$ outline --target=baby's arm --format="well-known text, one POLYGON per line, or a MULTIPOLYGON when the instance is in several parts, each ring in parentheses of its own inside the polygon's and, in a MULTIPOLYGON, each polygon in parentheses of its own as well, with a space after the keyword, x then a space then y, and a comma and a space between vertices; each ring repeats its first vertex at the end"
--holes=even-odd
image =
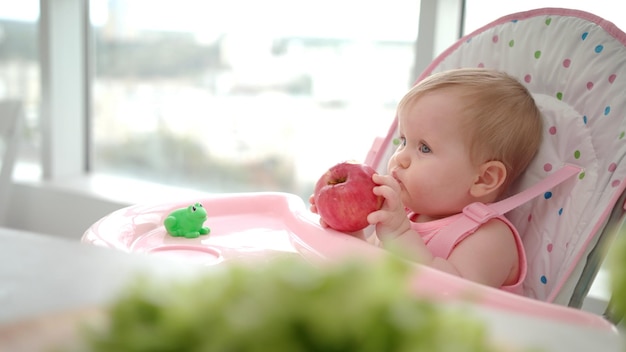
POLYGON ((451 253, 447 261, 440 258, 441 263, 434 263, 433 267, 446 268, 457 272, 459 276, 464 277, 473 281, 495 287, 512 284, 516 282, 519 272, 519 260, 515 238, 507 224, 497 219, 492 219, 483 225, 477 230, 458 244, 451 253))
POLYGON ((391 176, 374 175, 374 180, 379 186, 375 187, 374 193, 384 197, 385 201, 381 210, 371 213, 368 217, 369 222, 376 225, 376 234, 385 247, 395 250, 407 259, 412 260, 466 279, 491 286, 498 287, 515 281, 519 270, 517 266, 518 261, 517 246, 508 225, 497 219, 492 220, 483 225, 454 248, 448 259, 433 256, 424 243, 420 235, 411 228, 410 223, 399 196, 400 187, 391 176))
POLYGON ((493 287, 501 287, 515 282, 519 272, 517 246, 508 225, 498 219, 492 219, 458 244, 452 251, 448 259, 432 256, 432 254, 419 256, 409 253, 416 248, 421 249, 422 241, 418 234, 407 234, 386 242, 385 247, 396 248, 401 250, 400 254, 406 258, 429 266, 442 271, 493 287))

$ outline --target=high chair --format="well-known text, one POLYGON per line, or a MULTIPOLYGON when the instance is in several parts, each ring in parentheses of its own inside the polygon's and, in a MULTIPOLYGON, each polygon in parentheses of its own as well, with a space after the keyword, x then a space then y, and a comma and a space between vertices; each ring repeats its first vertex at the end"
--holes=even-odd
MULTIPOLYGON (((524 294, 535 299, 580 308, 599 269, 608 246, 624 219, 626 165, 623 161, 626 151, 626 114, 624 94, 626 90, 626 34, 611 23, 590 13, 568 9, 544 8, 505 16, 463 37, 434 60, 417 80, 436 72, 461 67, 483 67, 503 70, 518 78, 531 91, 545 119, 544 141, 537 156, 510 193, 517 194, 568 167, 576 168, 570 176, 558 181, 559 185, 546 185, 531 197, 519 198, 504 211, 520 231, 528 257, 528 276, 524 286, 524 294)), ((386 161, 393 152, 397 125, 395 120, 386 137, 376 141, 366 161, 377 168, 380 173, 385 171, 386 161)))
MULTIPOLYGON (((419 293, 440 298, 471 298, 478 304, 574 323, 610 329, 612 325, 601 318, 570 307, 580 307, 618 225, 624 217, 624 190, 626 186, 626 102, 623 95, 626 90, 626 34, 611 23, 589 13, 565 9, 545 8, 505 16, 460 39, 432 62, 417 81, 437 71, 463 67, 485 67, 503 70, 518 78, 531 91, 545 118, 544 141, 538 154, 527 170, 511 190, 510 197, 495 205, 491 211, 505 213, 520 231, 527 254, 529 265, 523 297, 480 285, 424 267, 419 267, 414 287, 419 293)), ((159 204, 137 205, 119 210, 101 219, 85 232, 81 241, 125 251, 157 255, 211 265, 231 260, 265 259, 281 255, 297 255, 309 260, 332 260, 357 253, 367 256, 382 256, 383 250, 366 242, 319 226, 318 219, 298 196, 282 193, 248 193, 244 194, 223 194, 197 199, 172 200, 159 204), (162 223, 171 211, 200 201, 207 211, 210 234, 191 239, 168 236, 162 223)), ((364 161, 385 174, 387 161, 395 149, 397 121, 393 121, 386 136, 376 139, 364 161)))

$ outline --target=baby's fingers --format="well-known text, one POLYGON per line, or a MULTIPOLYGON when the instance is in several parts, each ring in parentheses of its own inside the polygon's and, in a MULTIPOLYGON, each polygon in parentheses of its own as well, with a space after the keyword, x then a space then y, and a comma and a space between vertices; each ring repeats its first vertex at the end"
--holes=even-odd
POLYGON ((394 190, 390 187, 386 185, 378 185, 380 186, 376 186, 373 188, 373 192, 375 195, 384 197, 386 199, 393 197, 395 194, 394 190))
POLYGON ((373 188, 373 193, 378 196, 382 196, 385 200, 383 204, 383 209, 394 209, 402 205, 397 192, 390 187, 386 185, 380 185, 382 186, 377 186, 373 188))
POLYGON ((310 208, 309 208, 311 212, 316 213, 318 213, 316 203, 315 205, 315 200, 314 195, 311 195, 309 198, 310 208))
POLYGON ((372 225, 388 221, 390 218, 390 213, 387 211, 382 210, 378 210, 368 214, 367 219, 368 223, 372 225))
POLYGON ((390 175, 384 175, 377 174, 373 175, 372 180, 377 184, 382 186, 384 185, 389 187, 396 192, 400 192, 400 186, 397 180, 395 179, 390 175))

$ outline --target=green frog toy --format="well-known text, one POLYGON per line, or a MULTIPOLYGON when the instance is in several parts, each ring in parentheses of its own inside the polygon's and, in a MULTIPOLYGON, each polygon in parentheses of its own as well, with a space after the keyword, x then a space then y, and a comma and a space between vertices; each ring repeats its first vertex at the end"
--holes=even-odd
POLYGON ((210 230, 209 228, 203 225, 207 218, 207 213, 202 204, 198 202, 185 208, 181 208, 173 211, 165 218, 164 223, 166 230, 170 235, 175 237, 196 238, 202 235, 209 234, 210 230))

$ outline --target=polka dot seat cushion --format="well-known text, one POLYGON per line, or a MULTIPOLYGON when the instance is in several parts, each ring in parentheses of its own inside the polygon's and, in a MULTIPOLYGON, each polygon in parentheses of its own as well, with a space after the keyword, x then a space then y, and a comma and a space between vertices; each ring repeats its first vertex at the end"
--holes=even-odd
MULTIPOLYGON (((544 141, 539 153, 523 176, 512 188, 513 194, 527 188, 567 164, 582 167, 579 174, 508 213, 508 217, 520 230, 529 262, 528 275, 524 285, 524 295, 541 300, 567 304, 580 275, 588 254, 596 242, 625 186, 626 164, 623 160, 626 153, 626 35, 611 23, 589 13, 574 10, 546 8, 505 16, 462 38, 432 62, 419 79, 432 73, 460 67, 483 67, 503 70, 518 78, 533 94, 545 118, 544 141)), ((366 161, 382 172, 386 172, 387 161, 395 149, 394 139, 397 135, 395 120, 387 136, 374 145, 366 161)))

